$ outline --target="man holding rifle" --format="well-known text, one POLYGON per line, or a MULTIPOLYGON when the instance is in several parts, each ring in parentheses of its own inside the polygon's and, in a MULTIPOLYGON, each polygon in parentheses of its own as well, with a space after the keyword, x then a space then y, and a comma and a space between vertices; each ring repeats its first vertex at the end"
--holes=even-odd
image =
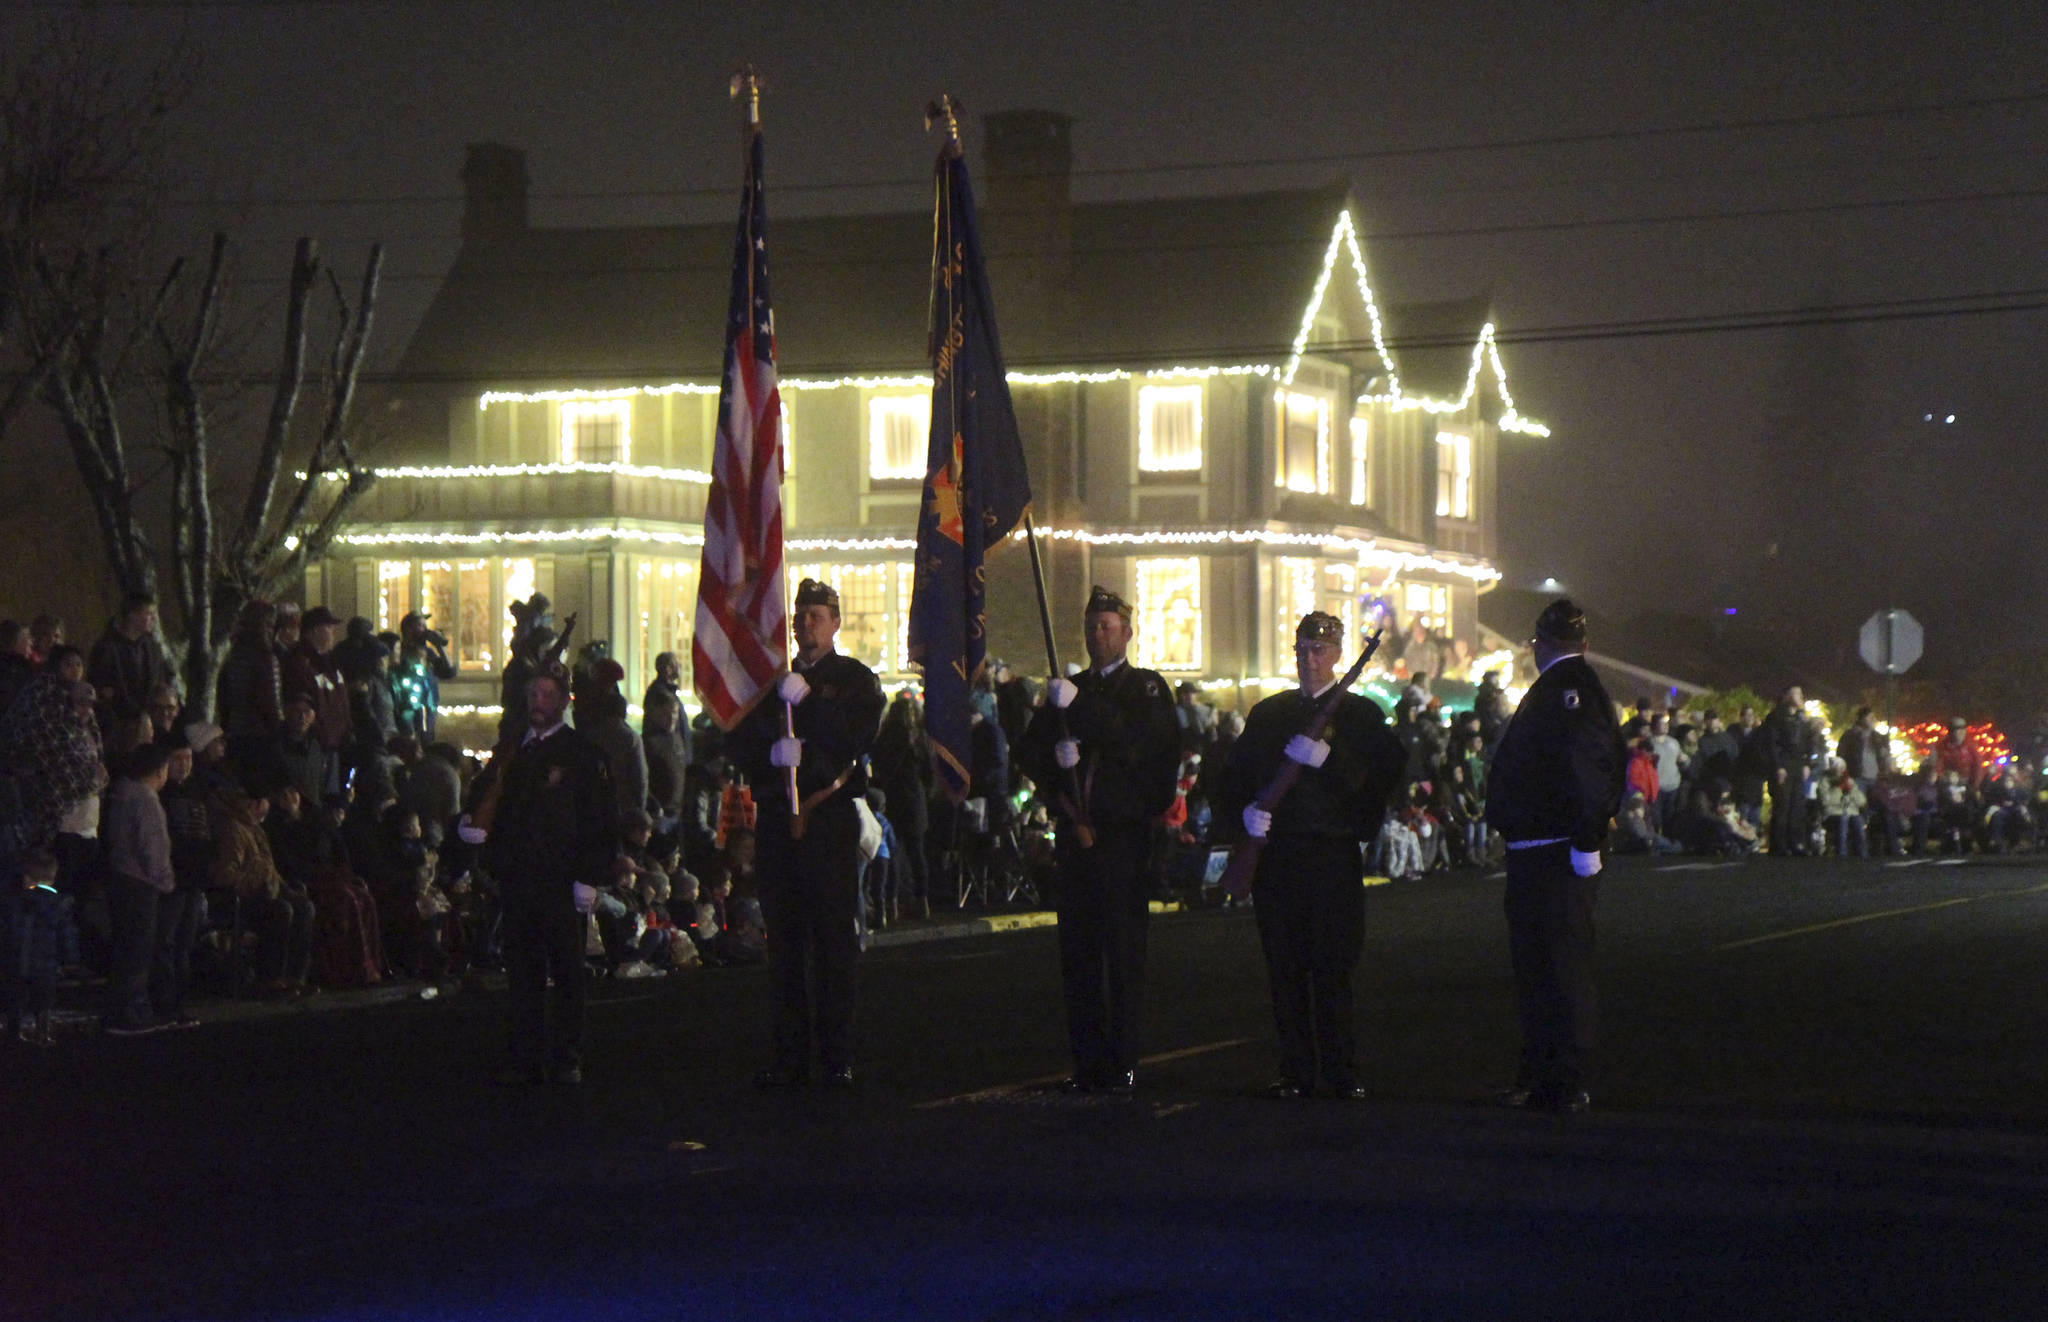
POLYGON ((1375 837, 1407 758, 1377 703, 1341 689, 1337 665, 1343 648, 1343 625, 1333 615, 1312 610, 1297 625, 1295 655, 1299 688, 1267 698, 1254 706, 1226 764, 1216 817, 1219 822, 1240 821, 1249 844, 1259 850, 1253 889, 1256 919, 1267 967, 1281 1052, 1280 1074, 1265 1095, 1288 1100, 1310 1096, 1319 1077, 1333 1097, 1363 1100, 1355 1069, 1353 978, 1361 956, 1364 924, 1363 843, 1375 837), (1276 803, 1265 791, 1289 761, 1299 766, 1298 776, 1276 803), (1326 722, 1321 708, 1335 698, 1326 722))
POLYGON ((1149 823, 1171 806, 1179 768, 1179 728, 1170 691, 1158 673, 1128 665, 1125 655, 1133 636, 1131 605, 1098 585, 1085 605, 1083 630, 1091 667, 1073 679, 1053 678, 1017 749, 1017 761, 1057 810, 1057 917, 1064 997, 1075 1072, 1062 1086, 1069 1092, 1129 1091, 1134 1085, 1149 907, 1147 864, 1149 823))

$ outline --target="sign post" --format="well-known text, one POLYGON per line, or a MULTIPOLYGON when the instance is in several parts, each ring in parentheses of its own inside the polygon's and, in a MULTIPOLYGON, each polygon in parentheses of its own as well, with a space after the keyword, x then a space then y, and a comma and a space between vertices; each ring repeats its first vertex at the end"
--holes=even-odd
POLYGON ((1871 669, 1886 677, 1886 724, 1888 730, 1895 728, 1894 713, 1896 677, 1910 669, 1923 654, 1924 634, 1921 624, 1907 611, 1898 607, 1876 611, 1862 626, 1859 635, 1859 654, 1871 669))

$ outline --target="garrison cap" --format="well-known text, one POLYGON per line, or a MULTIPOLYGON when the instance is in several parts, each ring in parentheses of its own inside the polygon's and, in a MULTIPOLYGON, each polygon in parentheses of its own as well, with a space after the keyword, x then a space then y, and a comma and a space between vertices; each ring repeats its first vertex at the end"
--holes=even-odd
POLYGON ((1538 616, 1535 627, 1536 634, 1549 642, 1568 647, 1582 647, 1586 640, 1586 619, 1584 613, 1568 598, 1559 598, 1548 605, 1538 616))
POLYGON ((1302 616, 1297 626, 1295 637, 1297 642, 1327 642, 1341 647, 1344 640, 1344 632, 1342 622, 1335 616, 1323 611, 1311 611, 1302 616))
POLYGON ((836 590, 828 584, 808 577, 800 582, 795 597, 795 605, 799 610, 812 605, 828 606, 836 615, 840 610, 840 597, 836 590))
POLYGON ((1091 615, 1100 612, 1115 612, 1128 622, 1133 616, 1133 607, 1117 594, 1099 585, 1091 587, 1091 592, 1084 609, 1084 615, 1091 615))

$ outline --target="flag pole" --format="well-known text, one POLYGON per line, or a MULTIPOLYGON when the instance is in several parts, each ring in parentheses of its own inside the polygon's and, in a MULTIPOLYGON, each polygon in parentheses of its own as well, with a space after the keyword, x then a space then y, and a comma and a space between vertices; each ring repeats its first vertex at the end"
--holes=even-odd
MULTIPOLYGON (((729 99, 737 99, 744 92, 746 96, 746 118, 742 141, 746 152, 751 153, 753 139, 760 133, 760 82, 751 63, 743 63, 732 76, 729 85, 729 99)), ((792 839, 801 839, 804 828, 801 799, 799 795, 797 768, 793 765, 785 768, 785 784, 790 810, 790 831, 792 839)), ((794 739, 794 705, 785 700, 783 704, 783 730, 785 738, 794 739)), ((752 185, 751 156, 747 155, 743 169, 750 189, 752 185)), ((794 661, 793 656, 788 670, 793 671, 794 661)))
MULTIPOLYGON (((1053 680, 1061 677, 1041 556, 1031 513, 1027 504, 1023 516, 1049 676, 1053 680)), ((1061 800, 1074 823, 1076 840, 1083 849, 1091 848, 1095 838, 1077 772, 1072 768, 1064 768, 1061 800)), ((966 106, 948 94, 942 93, 926 108, 926 128, 942 122, 946 136, 944 152, 956 159, 961 154, 958 115, 966 106)), ((1053 713, 1058 740, 1070 739, 1065 710, 1056 708, 1053 713)), ((934 246, 935 277, 933 287, 936 299, 938 265, 943 259, 934 246)), ((932 330, 935 338, 940 332, 934 316, 932 330)))

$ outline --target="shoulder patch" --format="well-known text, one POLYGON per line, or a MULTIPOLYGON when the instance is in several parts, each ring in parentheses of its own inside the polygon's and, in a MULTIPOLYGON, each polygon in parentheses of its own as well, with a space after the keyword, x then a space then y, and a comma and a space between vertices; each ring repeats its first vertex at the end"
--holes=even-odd
POLYGON ((1564 706, 1571 711, 1579 708, 1581 704, 1579 692, 1575 689, 1567 689, 1563 695, 1564 706))

